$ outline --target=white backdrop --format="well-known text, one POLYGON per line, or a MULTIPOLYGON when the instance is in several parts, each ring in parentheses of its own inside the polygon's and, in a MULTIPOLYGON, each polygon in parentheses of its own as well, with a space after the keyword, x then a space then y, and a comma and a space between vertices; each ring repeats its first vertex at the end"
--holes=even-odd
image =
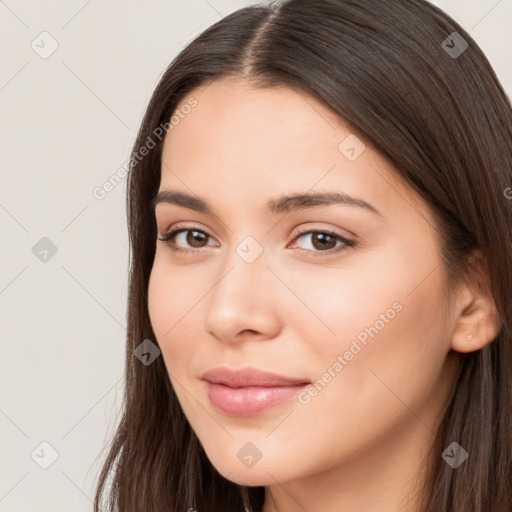
MULTIPOLYGON (((101 461, 93 462, 112 432, 123 391, 128 255, 125 207, 125 181, 99 200, 92 193, 126 162, 145 107, 160 75, 181 48, 202 30, 235 9, 257 3, 245 0, 152 0, 145 2, 130 0, 57 0, 42 2, 31 0, 0 0, 0 155, 0 341, 0 512, 91 511, 96 475, 101 461)), ((509 61, 512 48, 512 0, 442 0, 434 2, 459 22, 473 36, 489 58, 509 95, 512 91, 512 68, 509 61)))

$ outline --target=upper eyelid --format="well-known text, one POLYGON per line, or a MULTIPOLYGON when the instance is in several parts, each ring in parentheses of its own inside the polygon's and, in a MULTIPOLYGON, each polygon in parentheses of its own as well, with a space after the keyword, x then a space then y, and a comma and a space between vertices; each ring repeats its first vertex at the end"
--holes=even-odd
MULTIPOLYGON (((178 229, 195 229, 206 232, 210 236, 217 238, 216 235, 212 235, 210 230, 194 225, 195 221, 191 220, 189 221, 179 221, 174 223, 170 223, 164 222, 168 225, 174 227, 172 229, 168 228, 161 231, 165 234, 178 229), (183 222, 183 226, 181 225, 183 222)), ((322 229, 326 229, 335 232, 341 230, 346 234, 338 233, 336 234, 346 239, 352 239, 356 242, 360 237, 346 228, 334 227, 322 228, 312 227, 311 230, 316 231, 321 231, 322 229)), ((155 209, 155 214, 154 219, 156 219, 157 224, 159 224, 158 217, 155 209)), ((334 205, 326 211, 329 211, 337 207, 334 205)), ((313 223, 310 221, 308 222, 301 222, 297 225, 301 225, 304 223, 313 223)), ((322 224, 322 221, 317 221, 316 224, 322 224)), ((233 231, 228 227, 229 231, 233 231)), ((295 230, 296 226, 292 229, 295 230)), ((162 218, 165 219, 165 216, 162 218)))
MULTIPOLYGON (((184 220, 182 224, 182 222, 171 224, 172 228, 170 227, 161 231, 164 235, 174 231, 183 230, 195 230, 203 232, 208 235, 214 237, 208 229, 193 224, 188 224, 184 220)), ((336 230, 341 228, 331 228, 312 227, 299 229, 294 228, 295 235, 300 234, 304 234, 308 232, 308 231, 321 232, 322 230, 327 231, 332 231, 336 232, 336 230)), ((345 238, 352 237, 356 236, 351 234, 345 236, 340 233, 337 233, 341 236, 345 238)))
POLYGON ((206 229, 199 226, 196 226, 192 224, 187 224, 177 223, 172 225, 172 229, 168 228, 163 230, 163 236, 164 236, 172 232, 181 231, 199 231, 203 232, 210 237, 216 239, 216 237, 210 233, 210 231, 206 229))

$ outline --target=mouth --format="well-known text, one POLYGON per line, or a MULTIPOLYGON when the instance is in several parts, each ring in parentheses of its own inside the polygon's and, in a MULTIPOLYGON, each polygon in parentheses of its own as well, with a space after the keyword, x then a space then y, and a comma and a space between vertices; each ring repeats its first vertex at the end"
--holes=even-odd
POLYGON ((256 415, 270 408, 294 398, 301 391, 311 383, 303 379, 292 378, 251 368, 246 368, 239 370, 231 370, 225 367, 219 367, 206 372, 201 379, 205 381, 208 396, 211 403, 219 412, 231 416, 240 416, 244 417, 256 415))
POLYGON ((289 386, 267 387, 245 387, 233 388, 224 385, 207 382, 207 390, 210 401, 215 408, 220 412, 232 416, 251 416, 256 415, 268 409, 297 396, 298 393, 305 388, 308 384, 289 386))

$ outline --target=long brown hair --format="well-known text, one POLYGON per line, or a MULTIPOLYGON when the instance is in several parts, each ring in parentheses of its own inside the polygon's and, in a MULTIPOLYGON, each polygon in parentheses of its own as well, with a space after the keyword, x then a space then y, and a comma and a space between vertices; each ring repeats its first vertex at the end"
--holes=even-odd
POLYGON ((435 214, 448 286, 455 286, 472 275, 468 257, 475 248, 482 253, 489 285, 503 327, 495 340, 481 350, 462 355, 461 372, 432 449, 424 491, 422 512, 510 512, 512 508, 512 309, 512 106, 486 57, 468 33, 445 13, 423 0, 292 0, 244 8, 229 15, 206 30, 181 51, 163 75, 149 103, 133 149, 127 192, 127 207, 130 241, 130 269, 125 390, 122 414, 99 477, 93 510, 128 512, 170 512, 192 508, 200 512, 259 512, 263 507, 265 487, 242 487, 222 477, 209 461, 181 409, 161 357, 146 367, 134 355, 134 349, 147 338, 158 344, 148 319, 147 288, 155 252, 156 224, 150 204, 159 187, 163 136, 146 157, 140 158, 140 149, 169 121, 179 103, 197 87, 226 76, 240 76, 256 87, 288 86, 312 94, 348 122, 358 136, 394 163, 400 177, 420 194, 435 214), (455 440, 471 455, 456 471, 441 459, 441 452, 455 440))

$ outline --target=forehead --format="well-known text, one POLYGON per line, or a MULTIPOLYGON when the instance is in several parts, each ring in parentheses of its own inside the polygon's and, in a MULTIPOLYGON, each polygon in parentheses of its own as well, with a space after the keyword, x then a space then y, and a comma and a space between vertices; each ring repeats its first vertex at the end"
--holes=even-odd
POLYGON ((332 148, 333 144, 341 135, 350 133, 350 129, 343 119, 314 98, 303 91, 286 87, 256 88, 242 79, 230 77, 215 81, 193 91, 177 106, 176 111, 180 112, 192 96, 197 102, 197 106, 186 115, 180 115, 179 126, 172 129, 166 140, 166 144, 171 146, 181 144, 183 139, 201 141, 201 145, 221 151, 226 150, 233 154, 240 153, 251 145, 267 152, 289 157, 286 150, 291 147, 314 148, 332 148), (244 146, 238 146, 236 142, 244 142, 244 146))
POLYGON ((398 173, 391 163, 353 131, 349 123, 317 99, 302 91, 286 87, 257 88, 240 79, 232 77, 212 82, 192 91, 177 107, 175 112, 188 112, 179 116, 179 121, 169 132, 165 140, 162 158, 161 190, 176 189, 211 198, 212 203, 223 203, 228 195, 232 201, 239 200, 242 206, 254 201, 260 204, 278 193, 294 193, 315 190, 337 191, 365 198, 380 210, 399 216, 411 208, 425 218, 430 215, 426 206, 412 188, 401 181, 398 173), (191 110, 182 108, 192 97, 197 103, 191 110))

